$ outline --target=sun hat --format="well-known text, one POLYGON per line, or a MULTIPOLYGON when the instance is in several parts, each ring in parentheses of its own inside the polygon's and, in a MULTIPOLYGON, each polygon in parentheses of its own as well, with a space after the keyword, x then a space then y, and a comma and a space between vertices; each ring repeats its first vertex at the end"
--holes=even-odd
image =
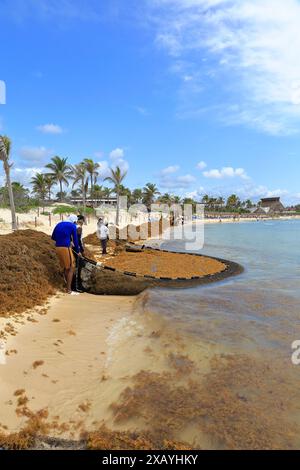
POLYGON ((68 217, 67 221, 75 224, 78 220, 78 219, 77 215, 73 214, 72 214, 68 217))

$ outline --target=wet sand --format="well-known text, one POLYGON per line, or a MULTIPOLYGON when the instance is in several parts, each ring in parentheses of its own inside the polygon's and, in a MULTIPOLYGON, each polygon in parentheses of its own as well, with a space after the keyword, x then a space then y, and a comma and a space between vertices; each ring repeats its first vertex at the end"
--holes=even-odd
MULTIPOLYGON (((113 432, 151 432, 160 449, 164 439, 171 444, 173 438, 178 442, 194 441, 196 431, 192 428, 164 432, 152 421, 156 414, 157 398, 152 396, 151 383, 152 374, 164 393, 172 388, 173 378, 166 380, 170 371, 175 372, 176 384, 180 384, 180 368, 190 368, 192 360, 184 357, 185 347, 177 333, 144 308, 148 298, 147 293, 137 297, 101 297, 85 294, 74 296, 60 295, 50 300, 48 312, 33 311, 14 317, 0 319, 0 330, 5 331, 10 324, 5 343, 8 355, 0 357, 0 436, 20 432, 28 426, 28 418, 39 415, 46 426, 38 424, 38 434, 78 441, 78 449, 82 445, 79 441, 83 433, 97 431, 104 425, 113 432), (123 393, 140 386, 140 373, 147 394, 146 403, 149 409, 143 419, 139 414, 131 416, 124 405, 124 417, 120 411, 123 407, 123 393)), ((209 349, 205 348, 205 354, 201 360, 204 370, 208 370, 209 349)), ((103 442, 103 431, 96 435, 96 443, 100 437, 103 442)), ((177 403, 170 401, 170 407, 177 407, 177 403)))
POLYGON ((46 408, 49 413, 49 420, 54 419, 64 426, 69 437, 74 436, 97 420, 107 416, 107 401, 117 399, 119 390, 113 386, 108 389, 109 397, 102 394, 101 386, 107 379, 107 369, 110 359, 110 338, 118 322, 126 322, 125 317, 131 313, 134 299, 129 298, 99 297, 83 294, 79 296, 60 295, 58 299, 52 297, 47 315, 41 315, 37 313, 27 314, 23 320, 1 319, 2 332, 11 324, 14 334, 7 334, 6 349, 8 353, 0 363, 0 421, 2 426, 10 432, 20 431, 27 418, 16 414, 17 407, 20 413, 22 406, 18 406, 18 400, 33 412, 46 408), (25 320, 28 316, 32 321, 25 320))

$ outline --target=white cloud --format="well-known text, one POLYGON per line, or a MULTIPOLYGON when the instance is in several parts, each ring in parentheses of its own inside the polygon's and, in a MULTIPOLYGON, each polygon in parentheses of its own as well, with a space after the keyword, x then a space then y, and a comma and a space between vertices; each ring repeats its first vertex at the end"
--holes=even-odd
MULTIPOLYGON (((194 69, 198 74, 197 79, 210 93, 211 106, 217 105, 214 95, 221 107, 218 117, 228 125, 246 125, 274 135, 282 134, 286 135, 299 132, 300 112, 300 63, 299 59, 300 41, 300 1, 294 0, 150 0, 150 4, 154 7, 154 15, 157 32, 156 42, 168 50, 169 54, 186 65, 187 76, 191 76, 190 71, 194 69), (218 87, 218 93, 212 93, 212 87, 218 87)), ((202 101, 189 100, 187 106, 191 111, 196 112, 202 101)))
POLYGON ((197 164, 197 168, 200 170, 204 170, 207 166, 206 162, 202 161, 201 161, 197 164))
MULTIPOLYGON (((123 157, 125 157, 125 153, 124 149, 120 148, 117 148, 112 151, 109 153, 110 161, 104 160, 97 162, 101 165, 100 170, 100 178, 104 179, 105 178, 110 175, 110 168, 117 168, 115 167, 119 166, 122 172, 127 172, 129 169, 129 165, 128 161, 123 157)), ((102 152, 98 152, 94 155, 98 155, 100 159, 103 154, 102 152)))
POLYGON ((205 193, 205 189, 202 187, 201 187, 196 190, 190 192, 186 192, 184 196, 187 198, 190 198, 196 200, 201 200, 201 199, 205 193))
POLYGON ((175 173, 181 168, 177 165, 172 165, 174 166, 169 166, 165 168, 162 170, 161 171, 161 175, 166 175, 175 173))
POLYGON ((99 175, 101 179, 105 179, 106 177, 110 176, 110 166, 108 161, 104 160, 97 162, 100 164, 99 175))
POLYGON ((123 158, 125 154, 124 149, 120 148, 117 148, 110 152, 110 155, 109 155, 112 160, 123 158))
POLYGON ((41 125, 36 128, 41 132, 45 134, 62 134, 64 131, 62 127, 56 124, 44 124, 46 125, 41 125))
POLYGON ((193 176, 189 174, 186 175, 177 177, 177 181, 180 183, 188 184, 192 183, 196 181, 196 178, 193 176))
POLYGON ((239 168, 235 169, 231 167, 224 167, 221 169, 214 169, 206 171, 203 172, 203 176, 207 178, 216 179, 234 178, 237 177, 244 179, 248 179, 248 177, 244 169, 243 168, 239 168))
POLYGON ((172 189, 177 189, 182 190, 190 187, 192 185, 191 184, 195 183, 196 179, 195 177, 189 174, 184 175, 180 176, 176 176, 176 177, 169 173, 170 174, 165 174, 161 176, 159 183, 159 186, 165 189, 171 190, 172 189))
POLYGON ((11 171, 11 177, 12 181, 14 181, 18 182, 22 184, 26 187, 30 186, 31 179, 38 173, 42 173, 46 171, 42 168, 35 167, 29 168, 20 168, 16 167, 16 168, 13 167, 11 171))
POLYGON ((124 159, 121 159, 116 161, 114 167, 119 166, 122 172, 128 172, 129 168, 129 163, 128 161, 124 159))
POLYGON ((288 190, 278 189, 276 190, 268 190, 265 197, 284 197, 290 194, 288 190))
POLYGON ((246 182, 242 186, 238 186, 234 187, 233 186, 227 187, 223 187, 215 188, 214 193, 218 192, 221 196, 227 197, 231 194, 237 194, 242 200, 251 199, 257 201, 265 197, 279 197, 283 198, 287 202, 295 200, 295 194, 285 189, 280 188, 276 189, 271 189, 264 185, 257 185, 251 182, 246 182))
POLYGON ((20 157, 21 155, 23 161, 26 163, 30 162, 34 164, 42 164, 46 162, 46 160, 50 158, 53 153, 53 151, 42 146, 38 147, 28 147, 26 146, 20 149, 20 157))

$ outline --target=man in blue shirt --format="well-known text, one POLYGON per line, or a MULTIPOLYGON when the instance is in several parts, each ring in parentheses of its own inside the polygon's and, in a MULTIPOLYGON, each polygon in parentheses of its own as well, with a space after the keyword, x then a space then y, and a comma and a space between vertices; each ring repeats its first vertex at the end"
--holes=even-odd
POLYGON ((81 256, 77 233, 77 228, 76 224, 78 219, 76 215, 71 215, 67 221, 58 223, 54 229, 52 237, 56 244, 56 250, 58 258, 60 262, 61 267, 64 269, 64 273, 67 284, 67 292, 72 295, 76 295, 78 293, 73 292, 71 287, 74 274, 75 266, 75 259, 72 251, 72 247, 78 255, 81 256))

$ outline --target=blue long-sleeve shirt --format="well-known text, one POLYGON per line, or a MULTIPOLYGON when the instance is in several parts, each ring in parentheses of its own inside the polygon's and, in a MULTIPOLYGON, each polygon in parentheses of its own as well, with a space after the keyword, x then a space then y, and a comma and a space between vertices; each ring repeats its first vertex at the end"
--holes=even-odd
POLYGON ((75 224, 70 222, 64 221, 66 222, 61 222, 56 225, 52 234, 52 238, 56 243, 56 247, 65 247, 69 248, 73 241, 75 251, 79 254, 80 249, 78 241, 77 228, 75 224))

